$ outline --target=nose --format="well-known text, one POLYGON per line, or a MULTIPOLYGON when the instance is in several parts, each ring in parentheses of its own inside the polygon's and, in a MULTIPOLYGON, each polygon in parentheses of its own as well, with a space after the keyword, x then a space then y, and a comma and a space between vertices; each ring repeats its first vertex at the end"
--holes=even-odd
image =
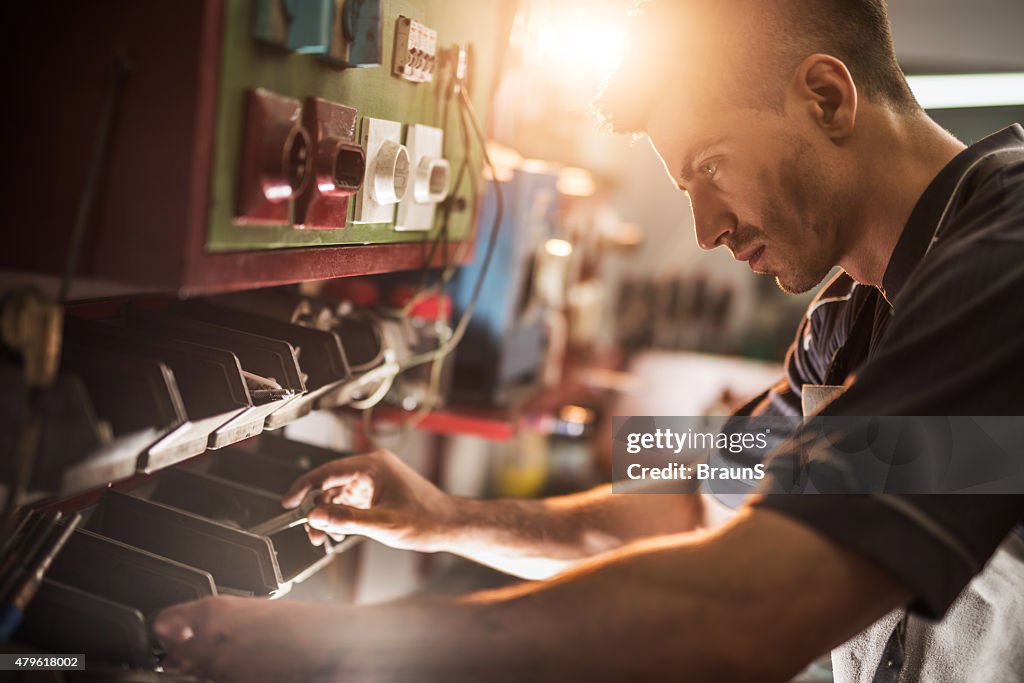
POLYGON ((689 195, 694 219, 696 238, 700 247, 705 250, 712 250, 726 243, 733 233, 736 223, 735 216, 730 213, 726 206, 709 192, 702 190, 690 190, 689 195))

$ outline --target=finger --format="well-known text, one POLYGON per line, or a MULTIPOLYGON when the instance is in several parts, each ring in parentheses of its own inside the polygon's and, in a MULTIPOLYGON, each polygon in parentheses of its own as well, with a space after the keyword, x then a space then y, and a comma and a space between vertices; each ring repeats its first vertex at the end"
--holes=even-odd
POLYGON ((172 606, 160 612, 154 621, 153 630, 159 641, 169 653, 180 648, 195 638, 195 632, 193 628, 193 614, 196 608, 196 602, 191 602, 172 606))
POLYGON ((322 546, 326 539, 326 533, 320 530, 313 528, 308 524, 306 524, 305 529, 308 537, 312 545, 317 547, 322 546))
POLYGON ((188 673, 195 670, 195 658, 198 653, 196 630, 196 626, 201 620, 201 601, 195 601, 170 607, 158 614, 153 624, 153 633, 161 644, 166 654, 161 664, 166 668, 188 673))
POLYGON ((343 485, 354 477, 363 474, 372 474, 373 453, 348 457, 326 463, 299 477, 292 485, 282 498, 282 505, 287 508, 293 508, 299 505, 305 495, 312 489, 317 488, 322 489, 335 488, 343 485))
POLYGON ((225 623, 222 617, 229 615, 242 604, 253 599, 220 595, 169 607, 158 614, 153 623, 153 632, 166 651, 164 663, 167 667, 195 674, 209 672, 229 639, 229 632, 224 630, 225 623))
POLYGON ((319 505, 310 512, 308 523, 314 530, 320 530, 326 533, 344 535, 361 532, 369 528, 376 528, 381 526, 385 517, 376 509, 365 510, 344 505, 319 505))
POLYGON ((373 505, 375 496, 380 488, 375 478, 367 474, 361 474, 353 477, 339 486, 325 490, 318 503, 337 504, 364 509, 369 509, 373 505))

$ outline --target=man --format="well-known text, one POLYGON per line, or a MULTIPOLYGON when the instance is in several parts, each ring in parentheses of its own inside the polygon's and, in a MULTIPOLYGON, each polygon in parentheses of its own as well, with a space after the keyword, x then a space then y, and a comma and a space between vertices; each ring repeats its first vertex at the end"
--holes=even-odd
MULTIPOLYGON (((926 645, 916 655, 907 635, 924 617, 941 618, 1021 519, 1024 501, 1021 496, 757 496, 719 529, 703 529, 700 497, 611 495, 607 489, 546 501, 474 501, 450 497, 427 483, 385 451, 331 463, 296 482, 284 503, 294 505, 312 486, 331 491, 309 520, 314 543, 326 534, 360 533, 397 547, 455 553, 536 581, 456 600, 408 600, 362 608, 215 598, 168 609, 154 625, 174 665, 226 680, 610 680, 781 681, 878 621, 863 647, 846 652, 839 668, 851 680, 907 680, 927 669, 926 645), (916 616, 905 619, 896 610, 904 605, 916 616)), ((1014 127, 968 150, 920 111, 895 61, 883 0, 669 1, 650 3, 627 58, 599 103, 613 130, 648 135, 675 183, 691 197, 698 242, 709 249, 724 245, 758 272, 771 273, 786 291, 807 291, 837 265, 844 269, 810 309, 787 360, 787 377, 749 407, 755 414, 800 414, 805 384, 846 388, 820 412, 826 415, 1024 415, 1019 366, 1024 354, 1024 154, 1024 131, 1014 127)), ((972 644, 1019 635, 1021 620, 995 621, 994 610, 967 625, 972 644)), ((975 680, 1005 680, 1006 670, 1021 676, 1020 648, 1006 650, 1001 660, 973 673, 975 680)))

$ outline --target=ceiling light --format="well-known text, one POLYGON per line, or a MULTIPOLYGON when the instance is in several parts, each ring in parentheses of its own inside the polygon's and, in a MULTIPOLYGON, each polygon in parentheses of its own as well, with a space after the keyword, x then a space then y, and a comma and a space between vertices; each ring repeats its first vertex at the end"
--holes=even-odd
POLYGON ((925 76, 911 76, 907 79, 914 94, 921 106, 926 109, 970 108, 979 107, 1024 106, 1024 73, 992 73, 986 74, 929 75, 925 76))

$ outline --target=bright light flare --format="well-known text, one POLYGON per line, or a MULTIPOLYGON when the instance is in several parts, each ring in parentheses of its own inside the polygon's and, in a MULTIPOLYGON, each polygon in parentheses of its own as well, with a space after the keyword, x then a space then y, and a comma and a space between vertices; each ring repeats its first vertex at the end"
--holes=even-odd
POLYGON ((582 425, 590 423, 594 420, 595 414, 593 411, 581 406, 571 404, 567 404, 561 408, 559 417, 565 422, 582 425))
POLYGON ((545 244, 545 251, 549 254, 555 257, 564 258, 568 257, 573 253, 573 245, 567 241, 559 239, 548 239, 545 244))
POLYGON ((567 0, 548 2, 534 0, 525 3, 516 20, 512 38, 514 47, 518 49, 523 63, 531 71, 562 83, 567 87, 594 90, 611 70, 621 62, 627 36, 622 16, 622 8, 613 3, 605 8, 591 0, 582 2, 567 0))
POLYGON ((539 159, 523 159, 520 167, 524 172, 534 174, 556 174, 559 170, 558 165, 552 162, 539 159))
POLYGON ((568 167, 560 170, 556 188, 562 195, 577 197, 589 197, 595 194, 596 190, 596 184, 592 174, 585 169, 573 167, 568 167))

